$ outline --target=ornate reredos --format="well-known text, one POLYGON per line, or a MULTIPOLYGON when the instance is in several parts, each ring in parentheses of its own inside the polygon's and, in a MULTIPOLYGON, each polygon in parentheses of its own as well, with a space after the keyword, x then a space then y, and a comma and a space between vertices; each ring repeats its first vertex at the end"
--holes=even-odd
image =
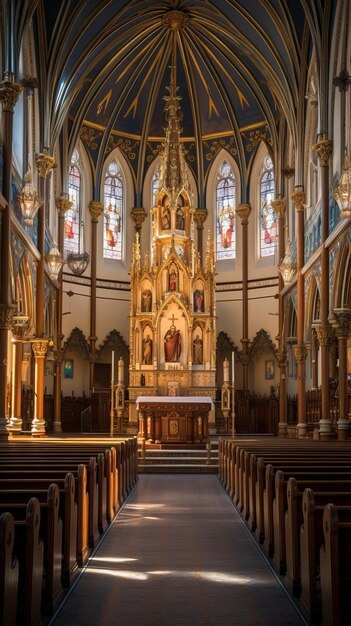
MULTIPOLYGON (((183 148, 180 140, 182 115, 176 80, 175 53, 171 69, 171 78, 165 102, 165 136, 158 179, 158 187, 151 212, 151 251, 142 253, 138 234, 133 246, 131 276, 130 347, 131 394, 139 392, 131 390, 142 386, 141 375, 146 386, 152 387, 154 392, 167 396, 169 380, 176 375, 181 395, 188 395, 189 388, 215 388, 216 342, 216 323, 214 279, 214 255, 209 241, 206 247, 205 266, 202 262, 201 255, 195 251, 194 230, 194 211, 191 205, 191 196, 183 148)), ((131 416, 135 415, 131 407, 131 416)))

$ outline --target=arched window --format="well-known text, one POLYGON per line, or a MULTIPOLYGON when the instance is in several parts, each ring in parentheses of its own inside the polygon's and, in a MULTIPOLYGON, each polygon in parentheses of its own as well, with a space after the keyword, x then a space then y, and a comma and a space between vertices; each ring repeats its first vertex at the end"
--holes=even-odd
POLYGON ((106 170, 104 182, 104 230, 103 253, 104 258, 122 260, 122 255, 123 216, 124 194, 124 186, 122 173, 119 166, 116 161, 112 161, 106 170))
POLYGON ((221 166, 218 174, 216 184, 216 260, 235 259, 235 215, 236 193, 236 183, 234 174, 229 164, 225 161, 221 166))
POLYGON ((69 198, 73 203, 70 209, 65 213, 64 241, 64 246, 65 252, 79 253, 79 249, 81 208, 81 175, 79 165, 79 152, 75 149, 72 155, 69 172, 69 183, 68 188, 69 198))
POLYGON ((265 156, 263 168, 260 179, 260 253, 261 257, 267 257, 275 254, 275 251, 277 239, 277 217, 275 212, 271 206, 271 202, 274 198, 275 192, 274 173, 272 160, 269 156, 265 156))

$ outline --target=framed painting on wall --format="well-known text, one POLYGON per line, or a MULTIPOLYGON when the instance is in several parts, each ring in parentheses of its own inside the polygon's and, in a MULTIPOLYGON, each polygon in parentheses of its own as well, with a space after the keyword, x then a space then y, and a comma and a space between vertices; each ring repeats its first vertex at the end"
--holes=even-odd
POLYGON ((73 379, 74 375, 74 360, 72 359, 64 359, 63 366, 63 368, 64 378, 71 379, 73 379))
POLYGON ((265 379, 268 380, 273 380, 275 376, 275 364, 274 360, 266 360, 265 363, 265 379))

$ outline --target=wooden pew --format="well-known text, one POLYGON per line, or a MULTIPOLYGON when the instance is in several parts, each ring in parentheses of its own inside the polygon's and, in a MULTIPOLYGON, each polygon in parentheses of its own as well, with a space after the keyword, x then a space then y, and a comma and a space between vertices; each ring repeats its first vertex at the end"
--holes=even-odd
POLYGON ((0 624, 3 626, 12 626, 16 623, 17 607, 17 597, 19 574, 19 566, 18 561, 14 553, 15 529, 15 525, 13 517, 10 513, 6 512, 0 516, 0 624))
POLYGON ((343 626, 351 623, 351 596, 350 592, 351 584, 351 507, 337 507, 333 504, 329 504, 324 508, 323 521, 324 542, 320 550, 320 568, 323 626, 343 626))

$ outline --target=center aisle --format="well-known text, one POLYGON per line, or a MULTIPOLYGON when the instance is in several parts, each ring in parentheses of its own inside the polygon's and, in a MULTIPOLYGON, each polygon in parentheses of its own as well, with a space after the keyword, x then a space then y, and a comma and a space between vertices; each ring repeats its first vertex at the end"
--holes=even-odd
POLYGON ((296 626, 304 623, 287 597, 248 533, 215 476, 209 475, 143 475, 73 590, 51 624, 62 626, 296 626))

